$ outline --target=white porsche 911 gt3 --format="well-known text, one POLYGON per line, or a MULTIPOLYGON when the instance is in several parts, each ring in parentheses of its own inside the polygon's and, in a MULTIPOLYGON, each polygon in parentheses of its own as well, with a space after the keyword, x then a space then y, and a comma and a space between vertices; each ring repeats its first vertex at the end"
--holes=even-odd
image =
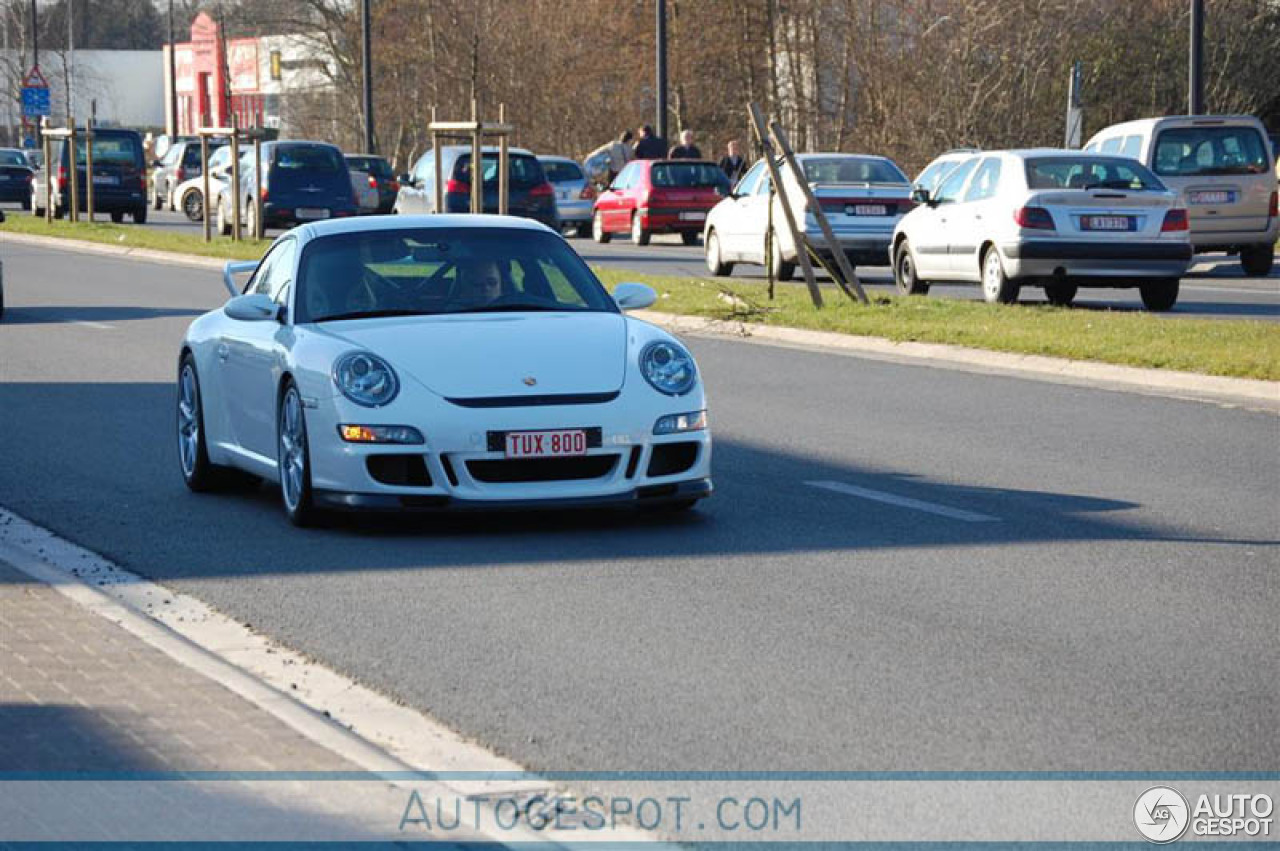
POLYGON ((312 522, 320 509, 413 509, 624 504, 687 508, 712 492, 705 394, 695 362, 680 342, 657 327, 621 313, 653 304, 655 292, 642 284, 621 284, 611 296, 561 236, 528 219, 442 215, 351 219, 305 224, 280 236, 259 263, 228 263, 224 276, 231 300, 190 324, 178 362, 177 435, 182 474, 192 491, 213 488, 231 467, 279 483, 286 514, 297 525, 312 522), (242 290, 233 276, 253 270, 242 290))

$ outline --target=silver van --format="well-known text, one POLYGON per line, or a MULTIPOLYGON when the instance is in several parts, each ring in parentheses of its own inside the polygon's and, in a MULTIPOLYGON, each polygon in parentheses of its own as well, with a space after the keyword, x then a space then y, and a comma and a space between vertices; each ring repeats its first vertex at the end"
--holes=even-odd
POLYGON ((1189 212, 1191 243, 1197 252, 1223 251, 1239 255, 1246 276, 1268 276, 1274 263, 1275 244, 1280 233, 1275 159, 1263 125, 1255 116, 1231 116, 1184 116, 1143 119, 1110 126, 1094 135, 1085 146, 1086 151, 1135 158, 1155 172, 1168 187, 1180 194, 1189 212))

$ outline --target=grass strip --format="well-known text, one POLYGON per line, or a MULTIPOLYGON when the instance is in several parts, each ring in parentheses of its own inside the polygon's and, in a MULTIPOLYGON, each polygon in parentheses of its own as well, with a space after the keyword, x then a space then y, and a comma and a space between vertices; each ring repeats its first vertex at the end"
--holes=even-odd
POLYGON ((82 221, 74 224, 64 219, 47 222, 24 211, 6 211, 4 223, 0 229, 15 233, 71 239, 127 247, 165 251, 231 260, 260 258, 271 241, 249 239, 236 243, 225 237, 214 236, 211 242, 205 243, 202 235, 186 233, 174 233, 151 227, 140 227, 132 223, 118 224, 82 221))

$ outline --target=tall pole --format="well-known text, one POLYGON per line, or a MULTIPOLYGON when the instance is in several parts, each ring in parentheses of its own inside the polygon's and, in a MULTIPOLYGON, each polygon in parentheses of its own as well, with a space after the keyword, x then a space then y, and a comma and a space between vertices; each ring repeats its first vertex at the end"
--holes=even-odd
POLYGON ((362 0, 361 16, 362 34, 362 55, 364 126, 365 153, 376 154, 375 147, 372 84, 371 27, 371 0, 362 0))
POLYGON ((1203 48, 1204 24, 1204 7, 1203 0, 1191 0, 1190 29, 1189 84, 1189 114, 1198 115, 1204 113, 1203 48))
POLYGON ((31 0, 30 6, 31 12, 32 46, 33 44, 33 68, 39 68, 38 51, 38 33, 36 0, 31 0))
POLYGON ((74 0, 67 0, 66 5, 68 53, 68 61, 66 65, 66 83, 68 107, 68 113, 74 113, 74 63, 75 51, 73 21, 74 0))
POLYGON ((170 117, 166 127, 167 133, 171 139, 179 133, 176 84, 176 60, 175 56, 176 48, 173 0, 168 1, 168 37, 169 45, 168 66, 169 88, 169 107, 170 117))
POLYGON ((656 0, 656 135, 663 140, 667 140, 667 75, 666 24, 666 0, 656 0))

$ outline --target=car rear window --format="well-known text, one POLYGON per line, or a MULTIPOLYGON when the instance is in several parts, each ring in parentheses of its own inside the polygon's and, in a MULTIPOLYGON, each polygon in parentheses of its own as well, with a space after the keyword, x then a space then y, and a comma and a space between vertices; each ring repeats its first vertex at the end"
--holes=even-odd
POLYGON ((6 165, 29 166, 27 160, 23 154, 17 151, 0 150, 0 165, 6 165))
POLYGON ((1104 157, 1083 155, 1075 157, 1033 158, 1026 160, 1025 168, 1028 187, 1033 190, 1058 189, 1091 189, 1100 188, 1141 191, 1163 191, 1166 187, 1145 167, 1135 161, 1117 157, 1104 157))
POLYGON ((716 164, 694 162, 690 163, 664 163, 651 166, 651 184, 656 187, 700 188, 711 187, 721 187, 727 195, 729 188, 728 178, 716 164))
POLYGON ((393 172, 389 163, 380 157, 346 157, 349 169, 365 172, 376 177, 391 177, 393 172))
POLYGON ((892 163, 882 159, 866 157, 805 158, 802 163, 806 179, 809 183, 833 184, 848 183, 880 183, 903 184, 910 183, 905 174, 892 163))
MULTIPOLYGON (((187 168, 199 167, 201 159, 201 146, 197 144, 186 145, 181 164, 187 168)), ((213 142, 211 141, 209 146, 211 159, 214 152, 227 146, 226 141, 213 142)))
MULTIPOLYGON (((538 185, 547 182, 543 168, 536 158, 528 155, 509 154, 509 179, 512 187, 526 187, 538 185)), ((484 152, 482 156, 483 173, 482 178, 484 183, 496 183, 498 176, 498 152, 484 152)), ((453 174, 454 178, 463 182, 470 182, 471 162, 471 155, 467 153, 460 156, 454 165, 453 174)))
POLYGON ((542 163, 547 179, 553 183, 581 181, 585 179, 582 169, 575 163, 554 161, 542 163))
MULTIPOLYGON (((142 162, 142 151, 139 139, 131 134, 118 136, 95 133, 93 140, 93 156, 95 164, 108 164, 136 166, 142 162)), ((86 163, 86 148, 83 136, 78 136, 76 140, 76 161, 79 166, 86 163)), ((64 150, 63 162, 66 159, 64 150)))
POLYGON ((1205 126, 1165 130, 1158 135, 1155 147, 1155 173, 1166 176, 1202 176, 1255 174, 1266 173, 1269 169, 1268 157, 1262 136, 1255 128, 1247 126, 1205 126))
POLYGON ((274 168, 289 171, 342 172, 348 170, 341 155, 336 149, 327 146, 315 145, 287 145, 277 147, 275 154, 274 168))

